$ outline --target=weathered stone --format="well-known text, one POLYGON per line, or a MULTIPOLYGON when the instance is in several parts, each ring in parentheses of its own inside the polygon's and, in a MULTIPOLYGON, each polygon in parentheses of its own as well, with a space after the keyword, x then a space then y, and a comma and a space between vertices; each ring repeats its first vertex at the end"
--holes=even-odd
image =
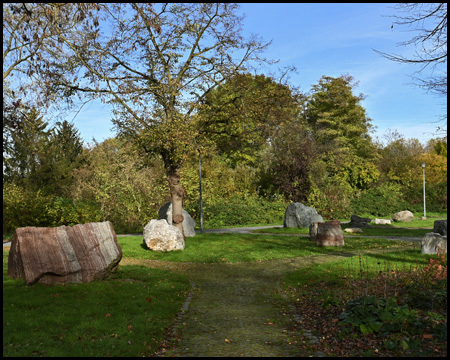
POLYGON ((447 252, 447 236, 443 236, 438 233, 426 233, 421 242, 421 250, 422 254, 435 254, 438 252, 436 251, 438 247, 442 249, 446 254, 447 252))
POLYGON ((185 243, 183 235, 179 229, 173 225, 169 225, 167 221, 164 219, 157 220, 153 219, 144 227, 143 238, 143 242, 145 247, 151 250, 158 251, 164 251, 183 250, 185 247, 185 243))
MULTIPOLYGON (((184 235, 186 237, 193 237, 196 235, 195 230, 196 223, 195 222, 188 212, 182 209, 182 219, 174 219, 182 223, 184 235)), ((159 209, 158 216, 159 219, 165 219, 169 225, 173 225, 175 223, 172 219, 172 203, 168 202, 163 206, 159 209)))
POLYGON ((442 235, 447 235, 447 220, 437 220, 435 221, 434 222, 434 226, 433 231, 434 233, 438 233, 442 235))
POLYGON ((369 226, 369 224, 371 221, 371 219, 370 218, 366 218, 355 215, 351 215, 351 220, 349 224, 349 227, 353 227, 360 228, 369 226))
POLYGON ((323 222, 323 218, 317 212, 314 208, 305 205, 301 203, 291 203, 286 209, 285 213, 284 222, 284 227, 287 228, 297 227, 300 228, 306 228, 310 226, 314 222, 323 222))
POLYGON ((375 218, 375 224, 380 225, 389 225, 391 224, 391 220, 389 219, 379 219, 375 218))
POLYGON ((343 230, 346 232, 351 233, 361 233, 364 231, 360 228, 347 228, 343 230))
POLYGON ((63 226, 51 228, 41 227, 26 227, 16 229, 12 241, 8 261, 8 274, 13 278, 23 278, 26 284, 30 285, 37 282, 45 284, 59 284, 89 282, 95 280, 103 280, 115 272, 122 257, 122 251, 117 242, 117 238, 111 223, 107 222, 80 224, 73 226, 63 226))
POLYGON ((310 225, 310 239, 316 242, 316 246, 344 246, 344 239, 342 229, 339 220, 332 220, 325 222, 315 222, 310 225))
POLYGON ((393 221, 398 222, 410 222, 414 217, 414 216, 412 212, 408 210, 404 210, 396 213, 392 216, 393 221))

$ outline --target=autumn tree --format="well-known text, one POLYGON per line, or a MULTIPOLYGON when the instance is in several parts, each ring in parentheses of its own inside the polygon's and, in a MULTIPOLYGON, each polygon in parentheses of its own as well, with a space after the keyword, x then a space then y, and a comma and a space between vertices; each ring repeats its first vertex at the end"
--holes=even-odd
POLYGON ((61 13, 59 4, 47 5, 53 10, 50 22, 64 48, 57 49, 59 57, 65 57, 53 63, 45 75, 49 93, 57 97, 68 98, 75 94, 84 95, 88 98, 100 98, 114 105, 114 123, 120 135, 137 142, 149 154, 160 154, 163 160, 172 198, 174 224, 182 231, 182 206, 184 191, 180 183, 180 172, 187 149, 195 143, 196 130, 192 121, 198 104, 215 87, 244 69, 249 60, 260 60, 259 55, 265 48, 255 36, 245 41, 242 35, 242 17, 237 15, 238 5, 213 3, 175 4, 109 3, 98 5, 98 13, 84 11, 85 19, 68 33, 61 30, 74 14, 61 13))

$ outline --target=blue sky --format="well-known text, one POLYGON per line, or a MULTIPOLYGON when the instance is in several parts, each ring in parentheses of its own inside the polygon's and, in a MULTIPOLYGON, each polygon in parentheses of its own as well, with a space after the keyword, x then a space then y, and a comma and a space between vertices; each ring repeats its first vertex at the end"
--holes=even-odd
MULTIPOLYGON (((394 19, 388 16, 399 14, 392 4, 352 4, 254 3, 243 3, 240 11, 246 15, 244 22, 244 35, 257 34, 265 41, 272 40, 272 44, 264 55, 269 58, 281 60, 277 65, 260 71, 268 74, 286 66, 295 66, 298 72, 290 75, 290 83, 307 92, 324 75, 336 77, 346 74, 352 75, 359 84, 354 90, 355 94, 363 93, 367 97, 362 104, 376 129, 372 136, 384 142, 384 135, 388 129, 396 130, 406 138, 417 138, 423 143, 436 136, 434 132, 440 115, 444 112, 442 99, 430 94, 412 84, 411 76, 418 68, 412 65, 401 64, 390 61, 377 54, 373 49, 389 53, 401 54, 406 56, 414 54, 414 47, 397 47, 398 43, 409 39, 416 34, 405 28, 395 26, 391 30, 391 25, 394 19)), ((91 142, 93 137, 99 142, 115 135, 112 127, 110 109, 108 105, 93 102, 86 105, 73 121, 85 142, 91 142)))

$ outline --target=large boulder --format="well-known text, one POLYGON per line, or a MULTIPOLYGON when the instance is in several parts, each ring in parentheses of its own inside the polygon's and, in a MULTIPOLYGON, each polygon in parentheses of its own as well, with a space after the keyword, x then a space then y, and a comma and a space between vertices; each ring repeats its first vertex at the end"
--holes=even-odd
POLYGON ((286 208, 284 220, 284 228, 294 228, 296 227, 301 228, 307 228, 314 222, 323 222, 323 218, 317 212, 314 208, 305 205, 301 203, 295 202, 297 203, 292 203, 286 208))
POLYGON ((143 238, 143 242, 145 247, 151 250, 158 251, 163 251, 184 250, 185 246, 183 235, 179 229, 173 225, 169 225, 167 221, 164 219, 157 220, 153 219, 144 227, 143 238))
MULTIPOLYGON (((195 222, 188 212, 182 209, 183 221, 182 223, 184 235, 186 237, 193 237, 196 235, 195 230, 196 223, 195 222)), ((172 216, 172 203, 168 202, 159 209, 158 216, 159 219, 165 219, 169 225, 173 225, 172 216)))
POLYGON ((105 279, 115 272, 122 257, 122 251, 117 242, 117 238, 111 223, 107 220, 106 222, 79 224, 72 227, 68 226, 63 226, 51 228, 41 227, 26 227, 15 229, 8 260, 8 275, 15 279, 23 278, 26 284, 30 285, 37 282, 45 284, 61 284, 87 282, 105 279))
POLYGON ((412 212, 408 210, 404 210, 396 213, 392 216, 393 221, 398 222, 410 222, 414 217, 414 216, 412 212))
POLYGON ((435 221, 434 222, 434 226, 433 231, 434 233, 438 233, 441 235, 447 235, 447 220, 437 220, 435 221))
POLYGON ((344 246, 344 238, 342 229, 339 220, 333 220, 325 222, 313 222, 310 226, 310 239, 315 242, 317 246, 344 246))
POLYGON ((421 242, 421 250, 422 254, 435 254, 437 253, 437 249, 438 247, 442 249, 446 254, 447 252, 447 236, 443 236, 437 233, 426 233, 421 242))
POLYGON ((361 228, 364 227, 368 227, 370 222, 373 221, 369 218, 367 218, 361 217, 357 215, 351 215, 351 217, 350 222, 348 226, 351 227, 361 228))

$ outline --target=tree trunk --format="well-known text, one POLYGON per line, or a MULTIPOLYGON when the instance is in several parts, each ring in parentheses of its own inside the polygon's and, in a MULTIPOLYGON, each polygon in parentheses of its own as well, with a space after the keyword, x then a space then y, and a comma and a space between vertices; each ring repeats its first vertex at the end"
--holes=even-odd
POLYGON ((175 168, 171 168, 167 169, 167 177, 171 194, 172 210, 172 219, 173 225, 177 227, 180 230, 184 237, 183 227, 182 224, 183 220, 182 209, 183 204, 184 190, 180 183, 180 167, 175 168))

